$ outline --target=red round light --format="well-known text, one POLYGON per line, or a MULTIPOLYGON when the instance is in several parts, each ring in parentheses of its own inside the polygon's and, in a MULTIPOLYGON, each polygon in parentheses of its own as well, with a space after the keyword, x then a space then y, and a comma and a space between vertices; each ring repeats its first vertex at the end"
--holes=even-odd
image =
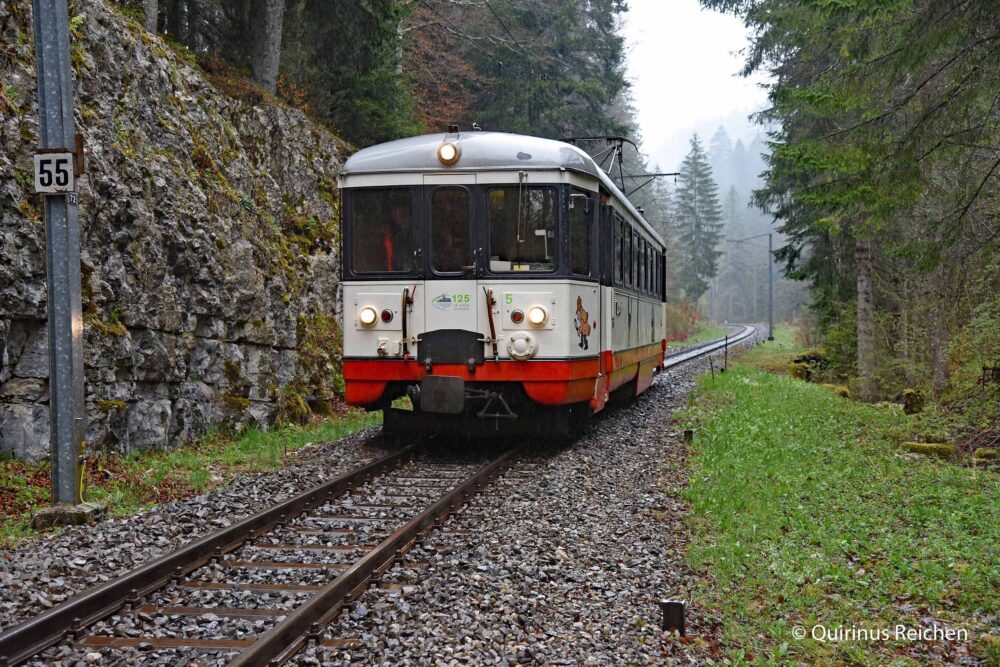
POLYGON ((521 324, 524 320, 524 315, 523 311, 519 310, 515 310, 511 312, 511 321, 516 324, 521 324))
POLYGON ((391 322, 394 316, 392 311, 388 309, 384 309, 381 313, 381 318, 382 322, 387 324, 391 322))

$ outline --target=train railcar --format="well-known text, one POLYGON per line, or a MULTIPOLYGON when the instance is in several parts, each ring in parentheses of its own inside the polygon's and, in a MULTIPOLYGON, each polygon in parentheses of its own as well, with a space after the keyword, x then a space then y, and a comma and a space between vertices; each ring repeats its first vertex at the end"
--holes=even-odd
POLYGON ((604 408, 613 395, 634 396, 646 390, 663 363, 665 350, 665 245, 660 237, 591 157, 572 144, 499 132, 452 132, 398 140, 361 150, 346 162, 339 180, 342 194, 344 374, 346 399, 352 405, 385 410, 386 429, 430 432, 501 433, 567 433, 604 408), (405 410, 390 407, 399 397, 408 397, 405 410))

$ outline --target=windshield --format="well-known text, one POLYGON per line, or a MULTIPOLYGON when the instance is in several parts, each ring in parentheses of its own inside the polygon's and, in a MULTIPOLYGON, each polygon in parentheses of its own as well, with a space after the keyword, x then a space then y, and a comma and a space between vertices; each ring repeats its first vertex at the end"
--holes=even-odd
POLYGON ((355 273, 409 272, 413 269, 413 195, 411 189, 405 188, 355 190, 352 200, 352 268, 355 273))
POLYGON ((466 266, 471 264, 469 245, 470 204, 468 191, 460 187, 443 187, 434 191, 431 200, 432 255, 432 268, 438 273, 449 273, 462 272, 466 266))
POLYGON ((512 186, 491 189, 488 194, 488 222, 490 230, 490 270, 496 272, 550 272, 555 270, 557 253, 556 222, 558 199, 556 190, 549 187, 512 186))

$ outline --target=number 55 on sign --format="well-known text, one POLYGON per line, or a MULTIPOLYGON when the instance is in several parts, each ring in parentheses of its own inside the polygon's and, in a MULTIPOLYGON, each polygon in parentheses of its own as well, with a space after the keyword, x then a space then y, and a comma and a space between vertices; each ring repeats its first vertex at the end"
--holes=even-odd
POLYGON ((75 188, 74 167, 74 154, 70 152, 55 152, 51 153, 38 153, 34 155, 35 179, 35 192, 47 194, 61 194, 73 192, 75 188))

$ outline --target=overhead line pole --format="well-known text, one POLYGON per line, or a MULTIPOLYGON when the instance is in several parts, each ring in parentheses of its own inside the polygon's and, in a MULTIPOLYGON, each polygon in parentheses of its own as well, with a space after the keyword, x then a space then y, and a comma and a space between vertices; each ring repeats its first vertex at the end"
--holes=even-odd
MULTIPOLYGON (((55 506, 74 506, 82 502, 79 474, 79 457, 86 430, 85 413, 80 247, 80 233, 77 196, 67 172, 58 172, 56 183, 67 186, 63 191, 45 195, 47 274, 47 320, 49 351, 49 387, 52 500, 55 506)), ((82 172, 82 142, 76 135, 74 118, 73 73, 70 60, 69 27, 67 0, 33 0, 33 22, 36 52, 41 143, 40 156, 43 165, 51 165, 54 158, 44 157, 72 154, 74 176, 82 172)), ((52 182, 52 171, 40 179, 43 185, 52 182)), ((36 191, 39 191, 39 174, 43 168, 36 167, 36 191)))
MULTIPOLYGON (((773 259, 773 233, 768 233, 739 239, 727 239, 728 242, 739 244, 766 236, 768 239, 768 259, 769 281, 769 302, 768 306, 769 316, 768 341, 774 341, 773 331, 774 327, 773 302, 774 290, 773 259)), ((747 244, 752 246, 755 244, 747 244)), ((756 292, 754 297, 756 300, 756 292)))

